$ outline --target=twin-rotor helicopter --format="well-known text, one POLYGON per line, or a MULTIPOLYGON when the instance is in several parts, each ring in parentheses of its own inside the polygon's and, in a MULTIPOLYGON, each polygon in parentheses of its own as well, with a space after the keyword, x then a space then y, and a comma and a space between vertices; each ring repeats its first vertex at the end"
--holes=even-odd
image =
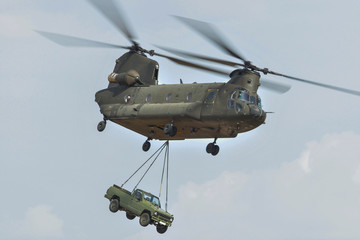
POLYGON ((206 152, 215 156, 219 151, 219 147, 216 143, 217 138, 234 138, 240 133, 250 131, 265 123, 266 113, 262 108, 261 100, 257 92, 259 86, 281 93, 287 92, 291 88, 285 85, 260 79, 260 74, 270 74, 351 94, 360 96, 359 91, 328 85, 286 75, 272 71, 266 68, 260 68, 253 64, 227 44, 213 26, 207 23, 182 17, 175 17, 180 21, 199 33, 222 51, 237 59, 237 62, 224 60, 168 48, 158 47, 173 54, 188 58, 193 58, 223 65, 234 67, 234 71, 229 73, 185 60, 162 54, 142 48, 139 43, 135 41, 135 35, 128 26, 118 6, 112 1, 88 0, 92 5, 101 13, 131 42, 132 46, 123 46, 96 41, 60 34, 41 31, 36 32, 61 45, 68 46, 104 47, 128 49, 128 51, 116 60, 116 64, 113 71, 108 77, 108 87, 95 93, 95 100, 99 106, 103 119, 96 128, 101 132, 105 129, 108 120, 145 136, 147 138, 142 147, 143 151, 148 151, 151 145, 149 141, 153 139, 164 140, 180 140, 196 138, 210 138, 215 140, 206 145, 206 152), (159 64, 150 57, 154 56, 163 57, 178 64, 230 77, 226 83, 216 83, 168 84, 158 85, 159 64))

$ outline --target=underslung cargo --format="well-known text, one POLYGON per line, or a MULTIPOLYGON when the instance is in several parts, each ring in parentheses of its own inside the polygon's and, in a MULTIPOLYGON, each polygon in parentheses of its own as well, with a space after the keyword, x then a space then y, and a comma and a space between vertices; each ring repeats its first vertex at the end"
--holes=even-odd
POLYGON ((150 193, 144 191, 139 189, 134 190, 132 193, 129 191, 114 184, 106 191, 105 198, 110 199, 109 210, 114 213, 120 210, 126 212, 126 216, 129 220, 133 220, 135 217, 139 217, 139 222, 141 226, 145 227, 151 224, 156 226, 157 232, 161 233, 165 233, 167 229, 172 223, 174 219, 173 215, 162 209, 159 198, 150 193))
POLYGON ((109 210, 114 213, 118 211, 126 211, 126 216, 129 220, 133 220, 135 217, 139 217, 139 222, 141 226, 145 227, 149 225, 155 225, 158 233, 165 233, 172 224, 175 217, 167 211, 168 195, 169 147, 169 141, 166 141, 160 148, 137 169, 121 186, 121 187, 115 184, 108 189, 104 197, 110 200, 109 210), (165 149, 165 154, 161 179, 159 197, 156 196, 150 193, 137 188, 137 187, 143 179, 160 155, 165 149), (138 171, 148 163, 152 159, 153 159, 150 165, 134 188, 132 192, 125 189, 123 187, 138 171), (165 173, 165 165, 166 167, 166 194, 165 211, 161 207, 160 200, 162 185, 165 173))

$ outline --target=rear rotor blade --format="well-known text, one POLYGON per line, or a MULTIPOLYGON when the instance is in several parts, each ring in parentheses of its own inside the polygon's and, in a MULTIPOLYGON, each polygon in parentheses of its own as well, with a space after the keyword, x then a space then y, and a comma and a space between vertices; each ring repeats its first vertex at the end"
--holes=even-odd
POLYGON ((212 26, 208 23, 196 20, 178 16, 173 16, 190 27, 202 35, 213 43, 223 51, 228 54, 245 62, 247 62, 247 61, 242 55, 238 53, 226 43, 224 39, 222 39, 213 26, 212 26))
POLYGON ((153 53, 153 55, 166 58, 169 60, 181 65, 198 69, 214 73, 219 74, 224 76, 228 76, 230 74, 224 71, 209 67, 194 63, 176 58, 161 54, 157 53, 153 53))
POLYGON ((129 41, 133 43, 132 44, 136 45, 135 39, 136 37, 134 33, 130 31, 129 24, 126 23, 124 15, 119 7, 111 0, 88 0, 99 12, 103 14, 103 16, 109 20, 120 32, 124 34, 129 41))
POLYGON ((53 33, 43 31, 33 30, 38 33, 44 37, 60 45, 70 47, 68 46, 75 47, 98 47, 115 48, 119 48, 130 49, 129 47, 123 46, 97 41, 81 38, 61 34, 53 33))
POLYGON ((238 63, 231 61, 224 60, 210 57, 192 53, 187 52, 170 48, 164 47, 162 47, 155 45, 156 47, 161 49, 172 53, 177 55, 199 59, 208 61, 225 65, 233 67, 244 66, 246 65, 239 63, 238 63))
MULTIPOLYGON (((224 76, 230 75, 226 72, 218 69, 212 68, 205 66, 180 59, 157 53, 152 54, 158 56, 163 57, 169 59, 169 60, 181 65, 198 69, 218 74, 224 76)), ((274 92, 282 94, 290 90, 291 87, 287 85, 279 83, 274 82, 269 80, 266 80, 261 82, 261 86, 268 90, 274 91, 274 92)))

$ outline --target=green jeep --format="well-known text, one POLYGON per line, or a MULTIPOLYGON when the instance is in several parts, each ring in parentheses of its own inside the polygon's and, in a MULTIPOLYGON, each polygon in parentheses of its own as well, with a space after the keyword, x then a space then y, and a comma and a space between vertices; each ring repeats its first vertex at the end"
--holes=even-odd
POLYGON ((118 211, 118 210, 126 212, 126 217, 131 220, 135 218, 136 216, 140 217, 139 222, 141 226, 145 227, 150 224, 156 225, 157 232, 161 233, 165 233, 167 229, 172 223, 174 219, 173 215, 161 209, 159 198, 151 194, 139 189, 137 189, 132 193, 127 190, 120 187, 114 184, 106 191, 105 198, 110 199, 109 210, 114 213, 118 211))

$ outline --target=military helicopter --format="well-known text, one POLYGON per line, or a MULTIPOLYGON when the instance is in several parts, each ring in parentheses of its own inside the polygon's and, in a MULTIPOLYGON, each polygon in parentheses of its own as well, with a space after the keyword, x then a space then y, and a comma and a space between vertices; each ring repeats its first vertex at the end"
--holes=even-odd
POLYGON ((207 23, 183 17, 174 16, 180 21, 202 35, 220 49, 229 55, 239 60, 239 62, 228 61, 169 48, 157 47, 174 54, 189 58, 193 58, 233 67, 235 69, 230 73, 209 67, 142 48, 139 43, 135 41, 135 36, 128 26, 119 7, 112 1, 88 0, 92 5, 101 13, 131 42, 132 46, 123 46, 96 41, 60 34, 41 31, 36 32, 61 45, 68 46, 104 47, 128 49, 128 51, 116 60, 116 64, 113 71, 108 77, 108 87, 95 93, 95 100, 99 106, 104 119, 98 123, 97 130, 101 132, 105 129, 108 120, 143 135, 147 138, 142 147, 143 151, 148 151, 151 145, 149 140, 179 140, 201 138, 210 138, 215 139, 206 146, 206 152, 215 156, 219 151, 219 147, 216 143, 218 138, 234 138, 240 133, 250 131, 264 124, 267 113, 262 108, 261 99, 257 93, 259 86, 281 93, 287 92, 291 88, 286 85, 259 79, 261 74, 270 74, 346 93, 360 96, 360 92, 335 86, 328 85, 286 75, 272 71, 267 68, 259 68, 238 53, 225 41, 214 27, 207 23), (158 85, 159 63, 149 57, 154 56, 163 57, 178 64, 231 77, 226 83, 201 83, 183 84, 185 83, 158 85))

